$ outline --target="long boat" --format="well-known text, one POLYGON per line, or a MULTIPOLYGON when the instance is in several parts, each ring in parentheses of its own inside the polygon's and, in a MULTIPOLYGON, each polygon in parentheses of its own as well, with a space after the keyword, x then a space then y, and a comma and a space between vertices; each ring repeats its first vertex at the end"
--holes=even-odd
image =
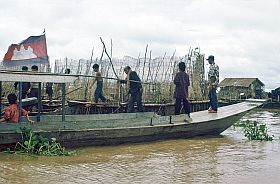
MULTIPOLYGON (((21 140, 21 136, 20 129, 26 126, 32 126, 34 133, 39 133, 50 138, 54 138, 65 147, 76 147, 98 145, 115 145, 129 143, 145 142, 158 140, 184 138, 189 138, 197 136, 212 135, 218 135, 235 123, 238 120, 248 111, 253 109, 263 104, 263 101, 251 100, 227 106, 220 107, 218 113, 208 113, 208 110, 191 113, 192 122, 184 122, 185 114, 179 115, 159 116, 152 112, 134 113, 102 114, 74 115, 44 115, 40 116, 39 121, 34 123, 34 125, 29 125, 25 122, 15 123, 0 123, 0 147, 4 147, 8 145, 12 145, 21 140)), ((42 82, 51 82, 55 81, 64 82, 75 80, 73 75, 71 79, 66 76, 62 76, 53 74, 51 79, 42 74, 36 74, 14 73, 14 75, 31 75, 28 77, 21 77, 21 81, 42 82)), ((14 80, 9 78, 5 72, 6 78, 0 78, 7 81, 14 80)), ((1 70, 0 75, 2 75, 1 70)))

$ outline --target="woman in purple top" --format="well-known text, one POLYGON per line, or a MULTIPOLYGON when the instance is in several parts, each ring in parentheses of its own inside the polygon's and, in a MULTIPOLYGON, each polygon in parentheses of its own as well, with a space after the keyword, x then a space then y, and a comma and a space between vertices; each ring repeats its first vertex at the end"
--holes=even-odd
POLYGON ((190 86, 189 75, 185 72, 186 66, 184 62, 180 62, 179 65, 179 71, 176 75, 174 79, 174 83, 176 86, 174 94, 174 98, 176 99, 175 106, 175 115, 179 115, 180 114, 181 106, 181 102, 183 102, 183 105, 185 113, 186 114, 190 117, 190 105, 188 99, 188 87, 190 86))

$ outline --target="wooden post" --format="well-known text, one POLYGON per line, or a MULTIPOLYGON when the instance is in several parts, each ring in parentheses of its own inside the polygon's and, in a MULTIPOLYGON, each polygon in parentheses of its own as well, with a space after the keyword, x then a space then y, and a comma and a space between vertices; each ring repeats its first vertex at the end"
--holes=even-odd
POLYGON ((18 84, 19 84, 19 96, 18 94, 19 98, 19 122, 22 122, 21 113, 22 115, 22 83, 20 80, 18 84))
POLYGON ((0 81, 0 118, 2 118, 2 81, 0 81))
POLYGON ((119 97, 118 101, 118 105, 120 108, 122 100, 121 96, 122 98, 121 93, 121 83, 119 82, 117 82, 118 88, 118 99, 119 97))
POLYGON ((66 121, 65 120, 65 98, 66 100, 65 95, 66 95, 65 92, 66 91, 65 86, 66 86, 65 83, 62 83, 62 122, 66 121))
POLYGON ((41 111, 42 109, 41 110, 42 106, 41 93, 41 85, 42 87, 41 82, 39 82, 38 85, 38 97, 37 95, 38 105, 37 107, 38 111, 37 118, 37 122, 40 122, 41 111))

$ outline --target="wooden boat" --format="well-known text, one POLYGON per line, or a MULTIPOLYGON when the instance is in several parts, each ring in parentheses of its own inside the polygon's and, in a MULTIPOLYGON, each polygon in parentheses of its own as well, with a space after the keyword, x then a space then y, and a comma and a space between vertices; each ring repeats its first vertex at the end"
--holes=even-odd
MULTIPOLYGON (((263 101, 257 101, 253 100, 232 105, 221 107, 218 113, 208 113, 208 111, 202 111, 191 113, 192 121, 190 122, 184 122, 185 115, 171 116, 160 116, 156 115, 152 112, 136 113, 102 114, 76 115, 68 115, 62 114, 62 116, 56 115, 44 115, 40 117, 40 122, 36 122, 32 127, 35 133, 39 133, 50 138, 54 138, 64 146, 69 147, 75 147, 97 145, 114 145, 126 143, 131 143, 153 141, 157 140, 183 138, 188 138, 196 136, 211 135, 218 135, 232 125, 244 115, 248 111, 263 104, 263 101)), ((15 143, 21 140, 20 129, 28 125, 24 122, 20 123, 0 123, 0 146, 4 147, 15 143)), ((28 81, 38 82, 38 74, 33 81, 33 77, 29 77, 28 81)))
MULTIPOLYGON (((188 138, 196 136, 211 135, 217 135, 225 130, 242 117, 244 113, 262 104, 261 102, 244 102, 219 108, 219 113, 209 113, 206 111, 195 112, 191 114, 192 122, 184 122, 185 115, 173 116, 155 116, 154 113, 131 113, 109 114, 78 115, 66 116, 65 122, 60 122, 61 116, 42 116, 41 121, 34 124, 32 127, 35 133, 39 133, 51 138, 56 138, 63 146, 70 147, 75 147, 97 145, 114 145, 126 143, 131 143, 153 141, 157 140, 181 138, 188 138)), ((14 144, 21 139, 20 129, 25 126, 29 126, 25 123, 2 123, 0 126, 0 143, 2 146, 12 144, 14 144)))

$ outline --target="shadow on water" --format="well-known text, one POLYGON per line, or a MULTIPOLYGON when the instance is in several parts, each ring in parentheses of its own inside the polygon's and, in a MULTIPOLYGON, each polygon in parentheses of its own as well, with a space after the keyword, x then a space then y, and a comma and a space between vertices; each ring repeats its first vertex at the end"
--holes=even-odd
MULTIPOLYGON (((190 139, 181 139, 140 144, 100 147, 93 147, 78 149, 78 155, 69 157, 28 157, 21 155, 12 155, 0 154, 0 183, 99 183, 245 183, 278 183, 280 176, 277 174, 280 167, 280 148, 279 139, 270 142, 248 141, 244 136, 242 129, 231 127, 219 136, 201 137, 190 139)), ((268 124, 269 131, 279 138, 280 120, 279 113, 266 111, 253 111, 253 113, 246 114, 243 119, 257 120, 268 124)))

